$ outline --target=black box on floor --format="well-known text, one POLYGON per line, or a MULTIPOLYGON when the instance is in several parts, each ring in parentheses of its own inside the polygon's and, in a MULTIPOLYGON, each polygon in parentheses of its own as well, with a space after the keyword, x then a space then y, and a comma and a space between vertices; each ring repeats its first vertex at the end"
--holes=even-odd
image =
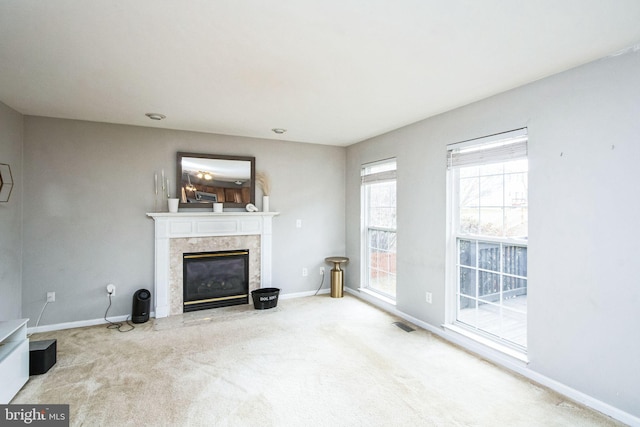
POLYGON ((53 339, 52 340, 30 341, 29 375, 38 375, 46 373, 56 362, 57 348, 57 340, 53 339))

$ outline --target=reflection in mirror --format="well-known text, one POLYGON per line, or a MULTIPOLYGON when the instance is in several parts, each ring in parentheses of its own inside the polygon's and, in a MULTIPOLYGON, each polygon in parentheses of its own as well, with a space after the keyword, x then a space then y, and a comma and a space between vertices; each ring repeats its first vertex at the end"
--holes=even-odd
POLYGON ((255 157, 248 157, 177 152, 177 194, 180 199, 180 208, 211 208, 213 202, 224 203, 224 208, 243 208, 250 203, 255 203, 255 157))

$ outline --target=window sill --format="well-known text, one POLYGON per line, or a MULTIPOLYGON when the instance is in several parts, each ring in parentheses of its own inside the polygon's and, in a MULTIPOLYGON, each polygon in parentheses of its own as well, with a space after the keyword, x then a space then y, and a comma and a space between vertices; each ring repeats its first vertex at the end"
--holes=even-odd
POLYGON ((503 354, 526 364, 529 362, 526 353, 498 343, 490 339, 484 337, 454 324, 445 324, 441 326, 446 330, 462 336, 503 354))
POLYGON ((389 297, 387 297, 379 293, 363 287, 359 287, 358 290, 363 293, 380 300, 386 303, 395 306, 397 302, 393 299, 389 297))

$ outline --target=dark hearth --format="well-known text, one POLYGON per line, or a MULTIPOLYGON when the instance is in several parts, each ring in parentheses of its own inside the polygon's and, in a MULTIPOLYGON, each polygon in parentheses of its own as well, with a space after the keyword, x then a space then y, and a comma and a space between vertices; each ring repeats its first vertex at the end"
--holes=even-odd
POLYGON ((248 290, 249 250, 241 250, 209 252, 187 253, 183 254, 183 274, 184 312, 236 305, 249 303, 248 290))

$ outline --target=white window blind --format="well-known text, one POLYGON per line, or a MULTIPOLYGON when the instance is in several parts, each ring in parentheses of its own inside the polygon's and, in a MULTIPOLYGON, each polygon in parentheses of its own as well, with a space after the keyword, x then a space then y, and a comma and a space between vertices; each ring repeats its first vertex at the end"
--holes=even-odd
POLYGON ((528 153, 528 145, 527 128, 521 128, 516 130, 480 138, 453 144, 447 145, 447 167, 451 168, 484 164, 494 163, 526 158, 528 153))
POLYGON ((395 180, 397 175, 396 170, 396 159, 389 159, 382 161, 363 165, 361 175, 363 184, 368 184, 395 180))

